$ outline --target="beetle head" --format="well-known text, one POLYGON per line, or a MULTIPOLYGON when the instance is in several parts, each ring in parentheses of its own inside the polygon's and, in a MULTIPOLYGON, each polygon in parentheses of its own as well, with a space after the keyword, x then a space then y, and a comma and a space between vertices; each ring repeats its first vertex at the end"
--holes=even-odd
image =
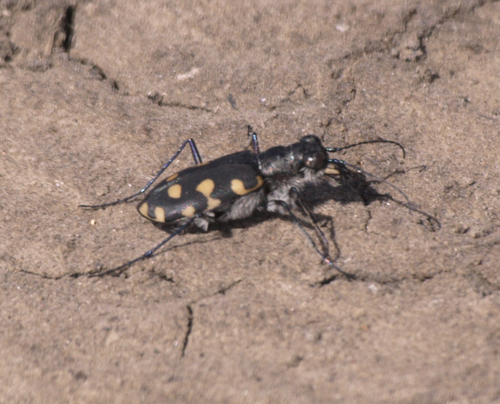
POLYGON ((296 155, 299 155, 302 162, 304 166, 315 171, 318 171, 325 168, 328 162, 328 155, 326 150, 323 146, 320 139, 316 136, 312 135, 307 135, 302 138, 298 144, 298 149, 296 155))

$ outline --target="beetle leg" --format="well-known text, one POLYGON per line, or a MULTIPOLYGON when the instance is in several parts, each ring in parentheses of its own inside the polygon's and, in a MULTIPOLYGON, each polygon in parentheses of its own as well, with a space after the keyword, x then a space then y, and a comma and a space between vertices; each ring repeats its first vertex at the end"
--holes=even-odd
POLYGON ((252 127, 248 124, 248 135, 249 142, 252 147, 257 159, 258 165, 259 170, 262 170, 262 164, 260 158, 260 150, 257 133, 253 131, 252 127))
MULTIPOLYGON (((365 171, 359 167, 346 162, 342 160, 334 159, 329 159, 327 163, 332 163, 339 166, 348 167, 364 175, 372 178, 391 187, 397 191, 407 202, 401 202, 395 199, 391 195, 389 198, 400 205, 404 206, 412 212, 413 211, 426 216, 428 221, 436 224, 437 230, 441 229, 441 224, 437 218, 426 212, 419 209, 418 206, 411 202, 407 195, 401 190, 397 187, 388 181, 375 175, 365 171)), ((386 141, 390 143, 394 143, 395 142, 386 141)))
POLYGON ((178 154, 186 144, 186 142, 188 142, 190 146, 194 160, 196 165, 202 164, 202 159, 200 154, 195 143, 194 139, 189 138, 189 139, 186 140, 179 150, 178 154))
MULTIPOLYGON (((324 262, 348 278, 349 279, 354 279, 355 275, 347 273, 340 268, 334 264, 331 258, 328 253, 323 253, 320 251, 311 237, 304 228, 290 207, 287 203, 281 200, 275 200, 275 202, 283 206, 288 212, 293 221, 301 231, 309 242, 316 252, 320 255, 324 262)), ((322 233, 320 229, 321 235, 322 233)))
POLYGON ((181 146, 178 150, 163 166, 155 176, 149 181, 147 185, 138 192, 128 197, 111 202, 97 205, 79 205, 79 207, 96 209, 116 205, 130 200, 135 198, 140 195, 144 194, 150 187, 158 178, 172 163, 180 154, 187 144, 189 144, 191 149, 194 160, 196 165, 202 164, 202 160, 195 143, 193 139, 187 139, 181 146))
POLYGON ((187 221, 179 227, 163 241, 139 257, 132 260, 118 267, 102 272, 93 273, 88 276, 93 277, 108 275, 114 273, 120 274, 129 267, 135 263, 144 259, 150 258, 155 252, 169 241, 180 233, 190 225, 197 219, 197 215, 187 221))
POLYGON ((300 198, 298 190, 294 187, 290 189, 290 193, 294 201, 306 214, 310 220, 312 224, 316 234, 322 245, 323 249, 323 254, 327 257, 329 254, 329 244, 328 240, 323 232, 318 225, 316 220, 313 215, 311 211, 308 209, 300 198))

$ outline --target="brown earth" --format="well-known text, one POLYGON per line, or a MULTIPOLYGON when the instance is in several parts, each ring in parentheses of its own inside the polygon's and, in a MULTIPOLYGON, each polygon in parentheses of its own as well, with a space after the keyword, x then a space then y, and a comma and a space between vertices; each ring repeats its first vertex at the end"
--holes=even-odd
MULTIPOLYGON (((498 174, 500 142, 500 2, 479 0, 333 1, 259 1, 240 3, 229 1, 26 1, 0 0, 0 238, 1 303, 0 308, 0 403, 156 403, 160 402, 275 403, 481 403, 500 402, 500 179, 498 174), (116 266, 145 252, 164 238, 166 234, 139 216, 132 203, 95 211, 80 209, 79 204, 108 202, 139 190, 188 136, 194 138, 205 160, 245 148, 247 123, 258 132, 262 148, 294 142, 304 134, 315 133, 330 147, 378 138, 394 140, 406 146, 406 159, 396 147, 382 144, 360 146, 336 156, 390 181, 442 224, 440 231, 424 216, 384 198, 368 198, 348 187, 323 187, 306 196, 317 215, 333 218, 336 264, 358 277, 353 282, 327 268, 289 219, 265 215, 235 225, 231 231, 192 232, 176 238, 151 260, 136 265, 119 277, 88 278, 85 274, 116 266)), ((185 151, 169 173, 192 164, 190 153, 185 151)), ((376 190, 403 199, 394 189, 378 184, 376 190)))

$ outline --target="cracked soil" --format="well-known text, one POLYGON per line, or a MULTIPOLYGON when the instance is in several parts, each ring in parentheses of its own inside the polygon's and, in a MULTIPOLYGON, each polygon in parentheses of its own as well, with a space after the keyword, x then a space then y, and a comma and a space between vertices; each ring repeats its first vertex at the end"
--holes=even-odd
MULTIPOLYGON (((277 1, 122 0, 0 0, 0 403, 181 403, 483 403, 500 402, 500 160, 500 2, 483 0, 277 1), (261 148, 293 143, 306 134, 317 134, 330 148, 372 139, 389 139, 405 145, 406 157, 391 144, 366 145, 340 152, 335 156, 387 180, 407 194, 412 202, 441 222, 439 231, 421 214, 355 186, 327 184, 304 195, 328 234, 336 265, 357 277, 353 282, 325 267, 290 219, 261 214, 226 229, 189 233, 175 238, 152 259, 138 263, 121 276, 88 278, 87 274, 121 264, 144 253, 165 238, 165 233, 138 215, 133 203, 96 210, 79 209, 80 204, 109 202, 138 191, 187 138, 193 138, 206 161, 245 148, 248 123, 258 132, 261 148)), ((397 191, 368 177, 368 188, 401 200, 397 191)), ((171 173, 193 164, 187 150, 174 162, 171 173)))

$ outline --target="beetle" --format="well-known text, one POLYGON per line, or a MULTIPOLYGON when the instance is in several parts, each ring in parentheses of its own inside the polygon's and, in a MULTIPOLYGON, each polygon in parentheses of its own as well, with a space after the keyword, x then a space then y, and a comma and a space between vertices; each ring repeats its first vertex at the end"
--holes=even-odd
POLYGON ((203 163, 194 140, 188 138, 151 180, 138 192, 125 198, 99 205, 79 205, 84 208, 99 209, 125 202, 144 194, 189 144, 195 165, 171 175, 157 184, 144 198, 137 207, 140 214, 149 220, 167 226, 171 229, 171 234, 166 239, 144 254, 116 268, 94 273, 89 276, 100 276, 113 273, 120 273, 136 262, 150 257, 160 248, 187 228, 193 225, 206 231, 210 223, 231 221, 250 217, 257 211, 267 211, 289 216, 300 229, 324 262, 349 278, 354 277, 335 265, 328 252, 328 242, 312 213, 306 206, 299 195, 307 185, 317 186, 323 181, 325 176, 339 177, 350 168, 390 185, 403 195, 407 202, 406 206, 412 210, 416 210, 404 193, 392 184, 342 160, 330 158, 328 154, 364 144, 379 143, 389 143, 400 147, 405 155, 404 147, 397 142, 383 139, 365 141, 342 147, 330 148, 324 147, 319 137, 312 135, 304 136, 297 142, 287 146, 275 146, 264 151, 260 150, 257 134, 248 126, 248 137, 251 148, 231 154, 203 163), (307 216, 321 244, 321 250, 306 231, 294 212, 297 208, 301 209, 307 216))

